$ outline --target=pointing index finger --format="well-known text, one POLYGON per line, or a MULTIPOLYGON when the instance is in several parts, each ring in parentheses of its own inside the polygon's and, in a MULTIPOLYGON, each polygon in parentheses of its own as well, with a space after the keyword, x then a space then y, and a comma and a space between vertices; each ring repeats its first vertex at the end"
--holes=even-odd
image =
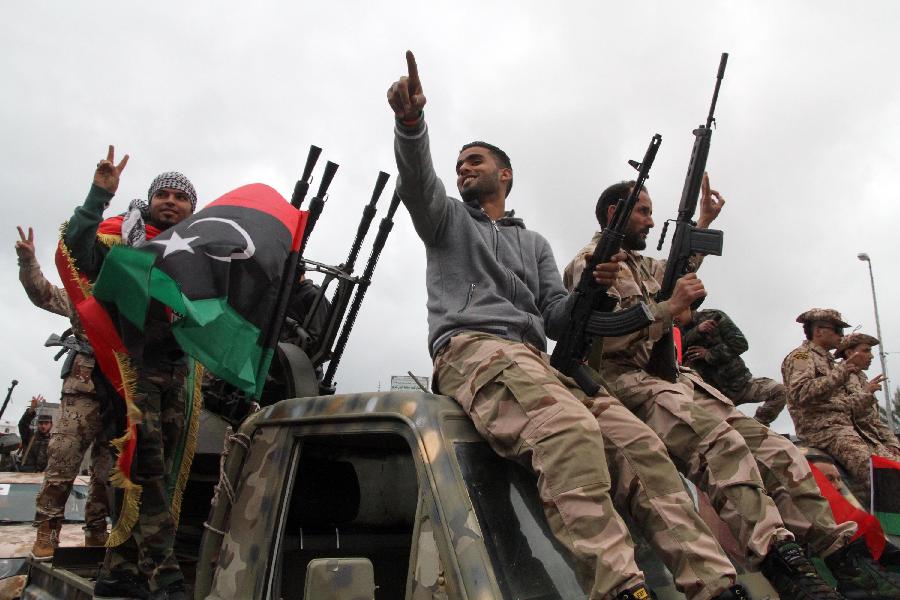
POLYGON ((114 159, 114 148, 113 144, 108 146, 108 151, 106 160, 112 163, 114 159))
POLYGON ((406 53, 407 64, 408 68, 408 75, 410 82, 410 86, 412 89, 416 89, 420 83, 416 61, 412 51, 408 50, 406 53))

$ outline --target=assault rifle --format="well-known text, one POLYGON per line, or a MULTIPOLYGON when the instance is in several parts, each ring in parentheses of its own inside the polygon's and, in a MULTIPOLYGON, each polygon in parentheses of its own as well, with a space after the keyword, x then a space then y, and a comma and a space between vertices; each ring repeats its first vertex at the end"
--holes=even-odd
MULTIPOLYGON (((721 256, 724 236, 722 230, 699 229, 693 220, 705 170, 710 147, 715 108, 728 57, 728 53, 722 53, 712 100, 706 123, 693 131, 695 138, 679 206, 675 230, 673 235, 662 285, 656 296, 657 303, 668 300, 672 295, 677 280, 694 269, 689 261, 695 254, 721 256)), ((677 362, 673 337, 671 331, 656 342, 652 350, 647 370, 656 376, 674 382, 677 376, 677 362)), ((669 222, 664 224, 657 250, 662 249, 669 222)), ((694 304, 693 309, 700 305, 701 299, 694 304)))
POLYGON ((639 163, 629 160, 630 165, 638 170, 638 177, 627 198, 618 201, 612 218, 603 230, 593 254, 588 260, 577 285, 572 293, 575 297, 566 331, 559 339, 551 356, 551 365, 564 374, 572 377, 583 391, 590 396, 596 395, 601 388, 584 366, 596 337, 615 337, 625 335, 649 326, 654 319, 648 307, 643 302, 619 312, 613 312, 617 302, 607 294, 608 286, 599 284, 594 279, 593 271, 596 265, 607 262, 620 250, 631 214, 645 183, 661 142, 661 136, 657 133, 652 139, 643 160, 639 163))

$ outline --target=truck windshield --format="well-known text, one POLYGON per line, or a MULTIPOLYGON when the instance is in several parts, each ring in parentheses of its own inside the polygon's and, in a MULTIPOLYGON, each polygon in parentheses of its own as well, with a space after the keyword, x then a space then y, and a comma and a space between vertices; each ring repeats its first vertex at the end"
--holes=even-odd
POLYGON ((465 480, 503 597, 509 600, 542 600, 582 598, 586 595, 577 582, 570 557, 565 549, 558 543, 550 530, 543 513, 542 504, 537 494, 537 481, 535 475, 518 464, 500 457, 484 442, 456 442, 455 454, 465 480))

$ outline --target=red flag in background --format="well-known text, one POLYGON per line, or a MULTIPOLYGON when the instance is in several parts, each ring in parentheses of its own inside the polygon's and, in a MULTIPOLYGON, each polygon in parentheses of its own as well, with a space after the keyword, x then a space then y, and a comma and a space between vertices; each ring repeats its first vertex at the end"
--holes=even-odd
POLYGON ((826 475, 819 470, 813 463, 808 461, 811 470, 822 494, 829 503, 836 522, 841 523, 854 520, 858 525, 858 529, 853 539, 864 537, 870 552, 876 561, 880 558, 886 544, 886 537, 881 525, 876 517, 851 503, 845 498, 831 482, 826 475))

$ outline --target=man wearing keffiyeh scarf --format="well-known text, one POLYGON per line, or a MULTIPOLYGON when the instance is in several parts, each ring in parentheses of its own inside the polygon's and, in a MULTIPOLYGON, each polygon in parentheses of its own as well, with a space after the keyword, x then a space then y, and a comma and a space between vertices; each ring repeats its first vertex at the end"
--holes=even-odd
MULTIPOLYGON (((121 514, 127 514, 131 497, 131 518, 122 517, 111 533, 106 557, 94 590, 96 598, 126 597, 147 599, 153 594, 166 594, 169 599, 185 597, 183 577, 173 551, 177 511, 167 489, 167 476, 173 466, 173 449, 184 428, 185 400, 185 381, 189 363, 172 335, 169 318, 162 305, 153 303, 143 332, 122 331, 122 339, 131 356, 126 356, 128 376, 119 375, 122 389, 127 389, 128 427, 121 443, 122 454, 130 460, 120 461, 110 479, 125 490, 121 514)), ((165 172, 156 177, 149 188, 146 201, 132 200, 126 213, 104 220, 101 215, 118 188, 120 176, 128 161, 128 154, 116 165, 113 149, 110 145, 106 159, 98 163, 90 192, 65 227, 60 248, 77 274, 90 283, 96 278, 110 247, 115 244, 140 246, 193 213, 197 202, 196 191, 186 176, 176 172, 165 172)), ((78 292, 74 284, 66 287, 71 295, 78 292)), ((81 285, 81 289, 89 292, 89 285, 81 285)), ((121 354, 115 357, 121 363, 121 354)))

